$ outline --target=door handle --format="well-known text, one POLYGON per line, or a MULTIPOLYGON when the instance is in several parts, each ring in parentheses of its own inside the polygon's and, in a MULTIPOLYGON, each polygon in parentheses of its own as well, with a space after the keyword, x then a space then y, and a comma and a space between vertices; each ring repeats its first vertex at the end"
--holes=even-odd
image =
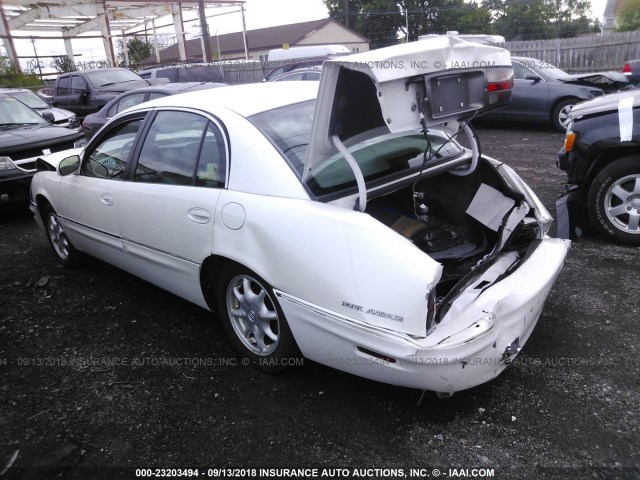
POLYGON ((113 196, 110 194, 102 194, 100 198, 100 202, 104 205, 108 206, 112 206, 114 202, 113 196))
POLYGON ((191 208, 188 212, 188 218, 193 222, 201 224, 205 224, 209 222, 211 218, 210 212, 204 209, 200 208, 191 208))

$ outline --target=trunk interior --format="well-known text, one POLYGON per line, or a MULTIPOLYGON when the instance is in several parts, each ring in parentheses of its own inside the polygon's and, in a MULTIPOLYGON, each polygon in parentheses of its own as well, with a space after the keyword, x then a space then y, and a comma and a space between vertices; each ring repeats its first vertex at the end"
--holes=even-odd
MULTIPOLYGON (((447 173, 424 177, 416 183, 370 200, 366 210, 373 217, 411 240, 416 246, 443 265, 443 275, 436 289, 436 295, 440 299, 447 295, 462 278, 474 269, 483 258, 492 253, 499 239, 499 232, 489 228, 466 212, 482 184, 489 186, 518 203, 523 200, 521 196, 508 188, 491 165, 480 160, 475 172, 466 176, 458 176, 447 173)), ((520 250, 524 252, 536 237, 537 224, 533 222, 526 226, 520 224, 503 250, 520 250)), ((494 205, 486 204, 483 208, 492 209, 494 205)))

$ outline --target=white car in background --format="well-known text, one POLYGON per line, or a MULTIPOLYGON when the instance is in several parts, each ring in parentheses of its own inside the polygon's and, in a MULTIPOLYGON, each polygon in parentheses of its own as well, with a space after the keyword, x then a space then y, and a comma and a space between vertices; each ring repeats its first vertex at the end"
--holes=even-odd
POLYGON ((141 104, 114 117, 81 152, 48 157, 33 180, 31 209, 45 230, 60 263, 74 266, 82 253, 96 256, 209 310, 217 311, 235 348, 266 370, 277 370, 296 354, 377 381, 449 394, 492 380, 509 364, 530 336, 569 248, 569 242, 546 236, 553 219, 527 185, 505 164, 479 155, 474 132, 464 123, 480 111, 502 105, 509 99, 513 77, 507 51, 447 37, 406 44, 332 60, 325 65, 320 82, 279 82, 245 85, 176 95, 141 104), (463 148, 453 135, 466 135, 471 148, 463 148))

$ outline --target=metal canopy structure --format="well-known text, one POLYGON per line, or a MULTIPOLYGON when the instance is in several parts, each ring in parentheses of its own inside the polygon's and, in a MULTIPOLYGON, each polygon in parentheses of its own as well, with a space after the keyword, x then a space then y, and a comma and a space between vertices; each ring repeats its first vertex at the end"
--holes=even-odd
MULTIPOLYGON (((67 56, 72 61, 74 56, 71 42, 72 38, 92 38, 99 37, 103 39, 106 56, 112 65, 116 64, 112 38, 118 36, 134 35, 142 30, 148 35, 149 24, 151 24, 152 35, 156 35, 155 20, 171 14, 182 61, 186 59, 183 11, 188 10, 196 11, 199 17, 204 45, 209 46, 209 35, 205 15, 205 8, 214 7, 240 7, 246 48, 246 31, 244 15, 244 0, 200 0, 156 1, 144 2, 128 0, 103 0, 87 2, 68 0, 0 0, 0 10, 2 18, 0 22, 0 37, 3 41, 7 54, 15 66, 19 68, 18 56, 13 42, 14 38, 64 39, 67 56), (38 34, 25 36, 12 34, 16 32, 38 32, 38 34), (46 32, 58 33, 49 37, 46 32)), ((211 62, 211 54, 205 50, 203 60, 211 62)), ((156 46, 156 57, 160 57, 156 46)))

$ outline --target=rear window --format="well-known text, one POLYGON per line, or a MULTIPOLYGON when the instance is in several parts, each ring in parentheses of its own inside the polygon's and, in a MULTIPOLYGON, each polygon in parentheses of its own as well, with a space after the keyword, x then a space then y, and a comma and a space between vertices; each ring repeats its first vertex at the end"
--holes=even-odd
MULTIPOLYGON (((349 141, 347 145, 349 151, 358 164, 366 182, 398 174, 405 174, 410 171, 432 166, 445 160, 457 157, 463 153, 462 147, 454 141, 450 141, 447 137, 437 130, 430 130, 427 140, 421 131, 412 131, 395 134, 390 133, 385 128, 386 132, 378 131, 378 135, 355 143, 349 141), (430 151, 433 155, 425 154, 430 151)), ((316 196, 322 196, 356 186, 356 177, 344 157, 340 154, 336 154, 317 166, 306 181, 309 188, 316 196)))
POLYGON ((263 132, 280 151, 301 180, 309 141, 315 106, 315 100, 286 106, 260 113, 251 118, 252 122, 263 132))
MULTIPOLYGON (((451 139, 442 131, 430 128, 427 140, 422 132, 418 130, 392 134, 385 126, 355 136, 347 140, 345 145, 358 164, 367 182, 399 174, 403 175, 462 155, 464 150, 456 141, 451 139), (425 157, 425 151, 432 154, 425 157), (426 157, 429 162, 423 165, 426 157)), ((271 141, 280 151, 301 181, 302 179, 316 101, 309 101, 263 112, 252 117, 252 121, 271 141)), ((352 170, 343 156, 337 153, 328 158, 314 169, 306 180, 306 185, 313 194, 318 197, 356 187, 356 180, 352 170)))

